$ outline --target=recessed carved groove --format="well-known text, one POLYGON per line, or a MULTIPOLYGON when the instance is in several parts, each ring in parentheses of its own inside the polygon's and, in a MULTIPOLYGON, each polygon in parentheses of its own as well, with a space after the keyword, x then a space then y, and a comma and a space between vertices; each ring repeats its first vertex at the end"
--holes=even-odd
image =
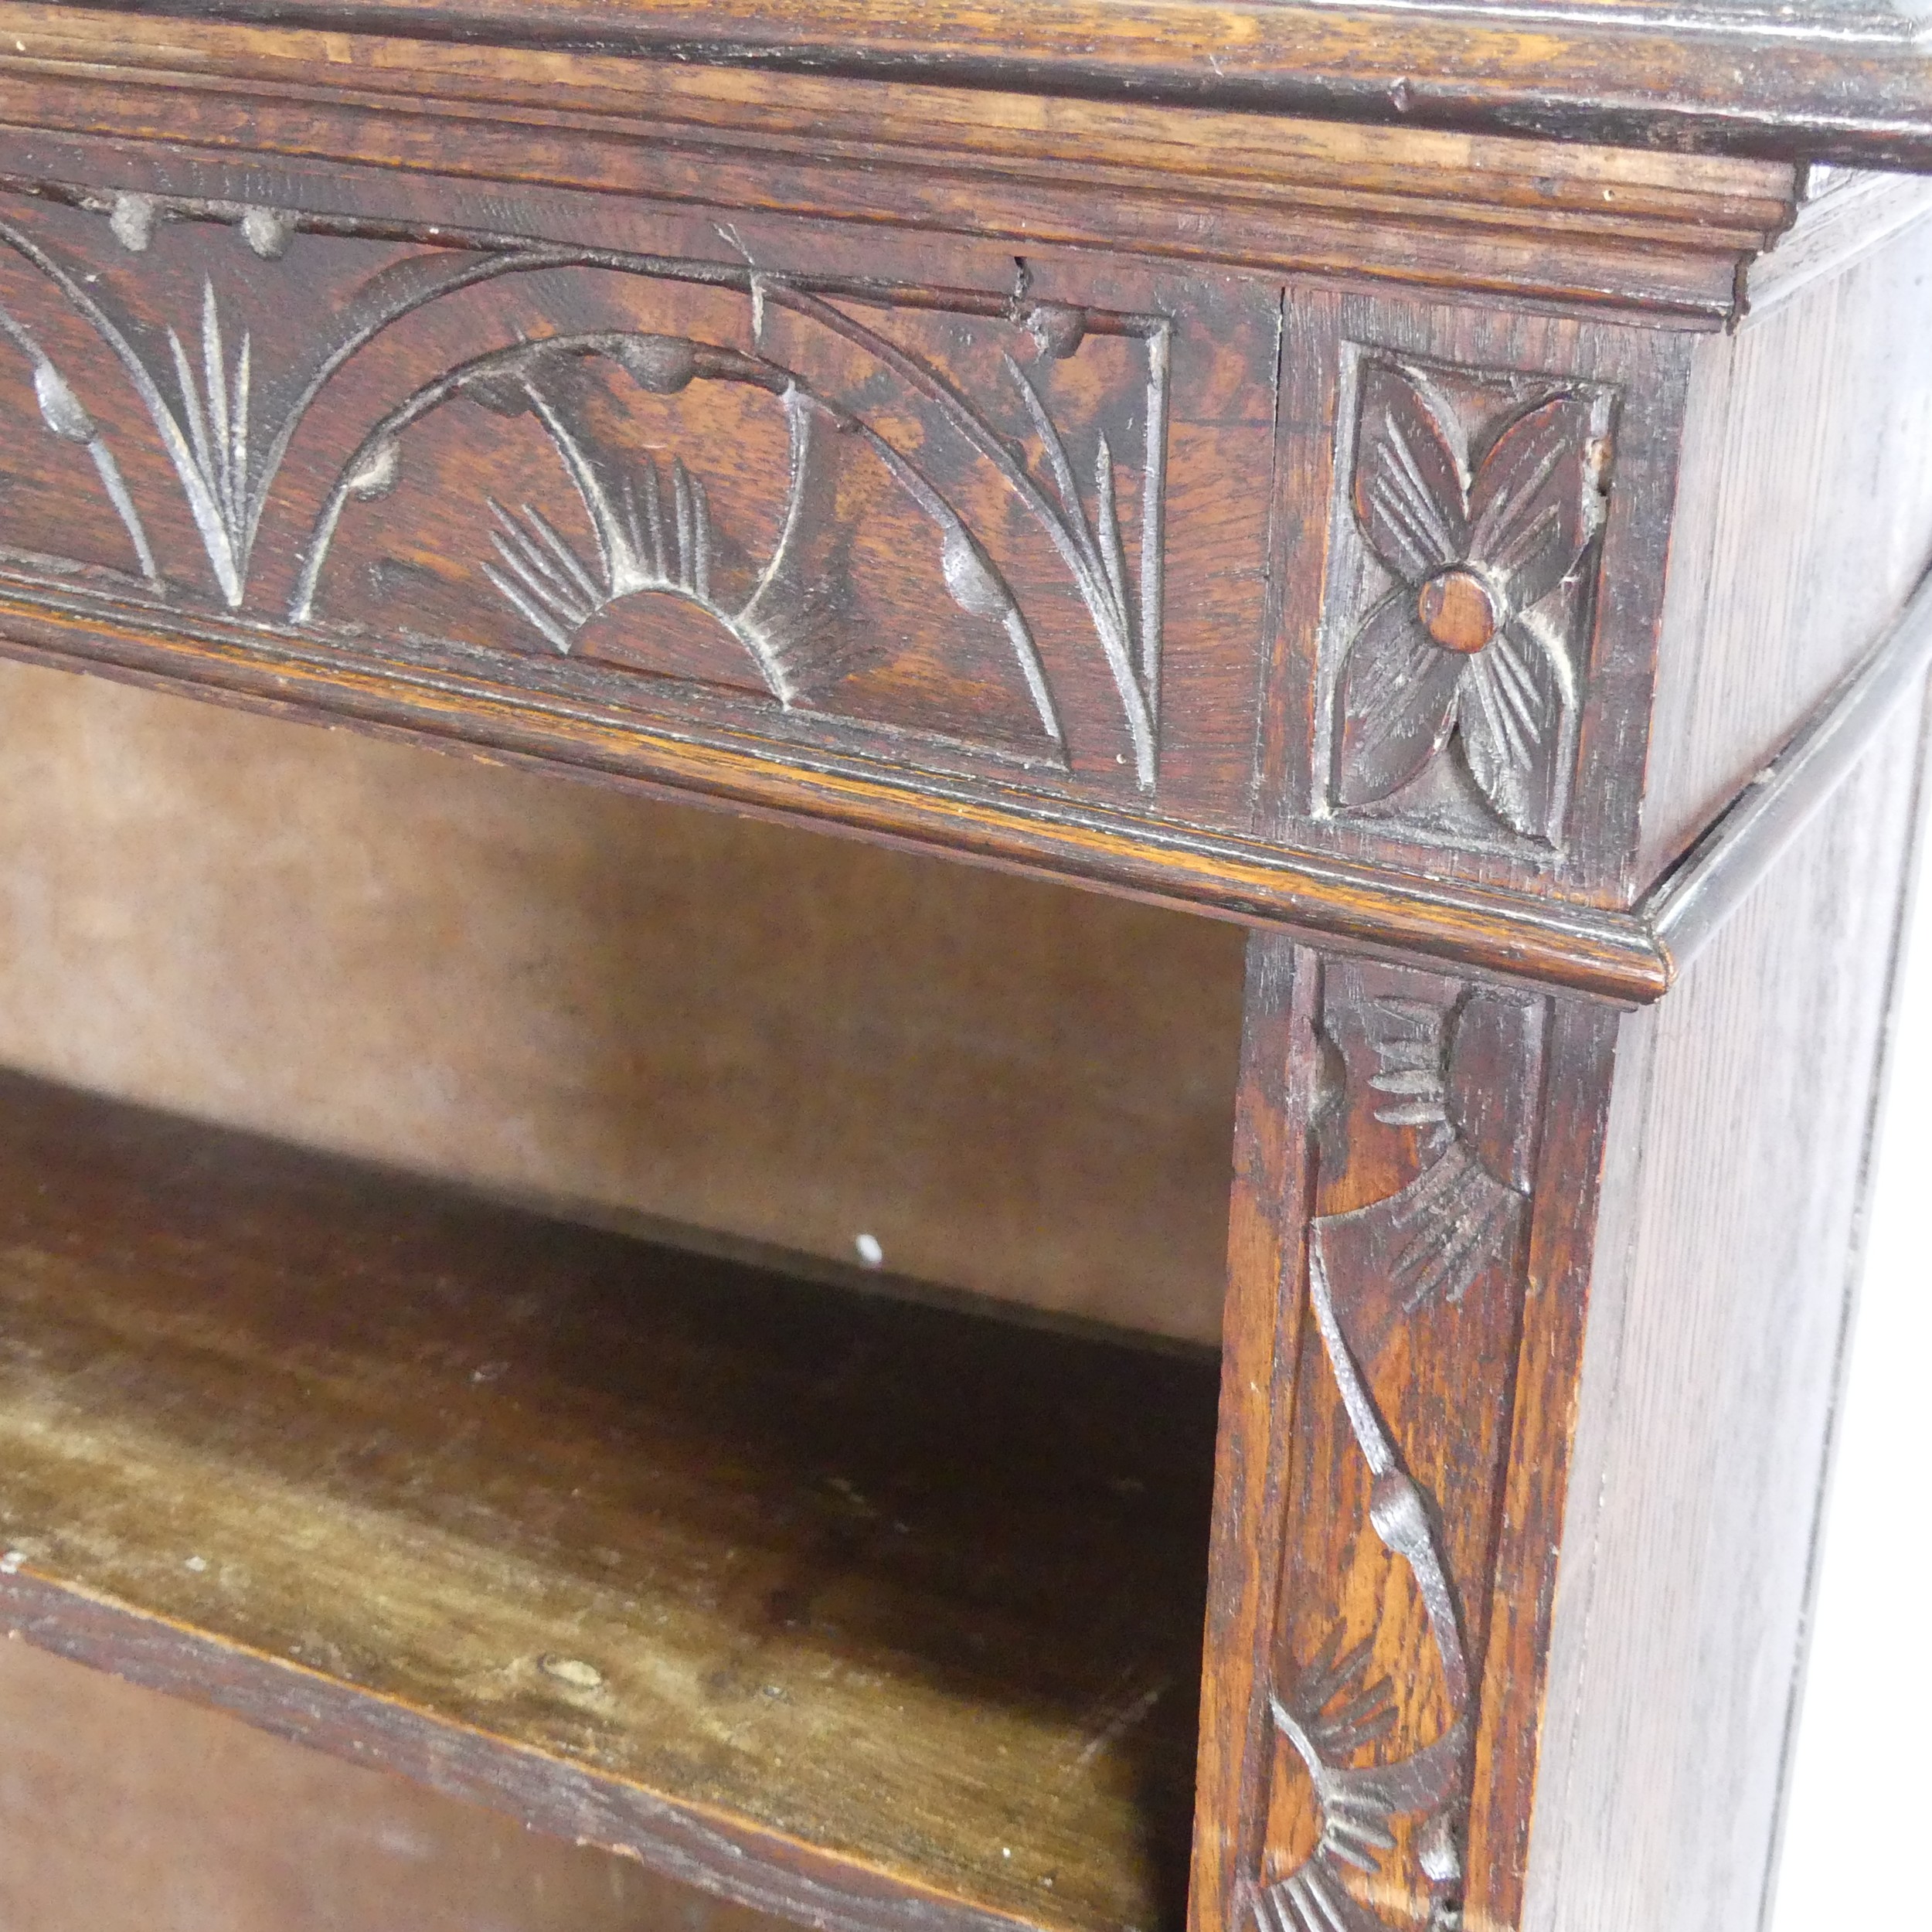
POLYGON ((804 391, 792 373, 775 365, 678 338, 607 333, 556 338, 481 357, 419 390, 376 424, 345 468, 311 539, 290 619, 308 621, 336 527, 348 502, 387 494, 400 475, 402 435, 444 404, 462 397, 505 417, 528 413, 541 423, 586 509, 597 539, 597 558, 587 563, 537 513, 524 506, 516 517, 497 509, 496 565, 484 563, 482 573, 550 645, 567 655, 585 625, 621 600, 645 592, 668 592, 696 605, 728 631, 756 661, 770 694, 787 705, 802 695, 804 666, 820 628, 813 609, 815 588, 798 563, 802 539, 830 495, 839 436, 854 437, 874 451, 940 532, 944 580, 961 610, 998 620, 1006 631, 1046 734, 1057 744, 1063 734, 1034 643, 1012 592, 944 496, 876 431, 804 391), (790 471, 780 538, 746 600, 729 609, 713 596, 711 516, 702 482, 674 458, 668 498, 653 463, 625 476, 568 414, 546 381, 573 359, 601 357, 617 363, 646 390, 672 393, 699 379, 752 384, 779 397, 790 429, 790 471))
POLYGON ((158 581, 159 573, 148 533, 105 435, 32 333, 4 309, 0 308, 0 331, 28 357, 33 366, 35 394, 45 427, 56 437, 86 448, 104 488, 131 542, 142 576, 151 584, 158 581))

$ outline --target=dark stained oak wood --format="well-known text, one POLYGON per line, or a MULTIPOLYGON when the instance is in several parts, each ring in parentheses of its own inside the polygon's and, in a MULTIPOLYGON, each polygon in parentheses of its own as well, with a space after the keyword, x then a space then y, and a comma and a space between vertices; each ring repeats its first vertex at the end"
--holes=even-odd
POLYGON ((1681 497, 1665 607, 1638 876, 1654 879, 1777 749, 1791 728, 1861 661, 1914 590, 1928 563, 1925 532, 1932 523, 1932 348, 1915 323, 1932 286, 1932 226, 1923 219, 1924 181, 1912 180, 1885 194, 1859 181, 1825 181, 1808 205, 1791 270, 1781 277, 1781 248, 1755 263, 1747 289, 1750 311, 1735 333, 1699 344, 1682 436, 1681 497), (1821 274, 1804 255, 1807 237, 1840 231, 1835 262, 1821 274), (1883 509, 1874 505, 1875 478, 1882 477, 1883 509))
POLYGON ((1769 7, 1756 0, 1682 0, 1675 6, 1614 0, 1588 12, 1539 0, 1505 9, 1461 3, 1392 9, 1308 4, 1155 4, 1153 0, 1082 0, 1043 12, 1018 0, 976 0, 973 6, 943 10, 926 1, 734 0, 727 6, 682 7, 648 0, 587 6, 580 0, 163 0, 115 11, 380 28, 543 46, 638 48, 695 59, 964 81, 1018 76, 1071 93, 1147 93, 1239 107, 1284 107, 1363 121, 1488 127, 1674 148, 1721 148, 1915 165, 1932 160, 1932 66, 1918 9, 1883 3, 1769 7))
MULTIPOLYGON (((1794 823, 1743 831, 1729 925, 1665 1003, 1634 1018, 1330 958, 1264 936, 1250 941, 1199 1803, 1226 1827, 1196 1835, 1194 1923, 1298 1932, 1330 1925, 1549 1927, 1756 1927, 1772 1853, 1872 1113, 1919 802, 1922 706, 1893 705, 1852 773, 1794 823), (1783 862, 1747 849, 1775 833, 1783 862)), ((1900 678, 1922 699, 1924 661, 1911 627, 1900 678)))
POLYGON ((1570 1422, 1617 1022, 1604 1009, 1488 992, 1402 969, 1361 967, 1260 937, 1250 942, 1250 1019, 1240 1117, 1217 1514, 1199 1803, 1238 1829, 1197 1835, 1193 1913, 1199 1928, 1253 1922, 1289 1932, 1336 1923, 1428 1926, 1447 1908, 1483 1927, 1516 1924, 1531 1811, 1549 1596, 1563 1513, 1570 1422))
POLYGON ((947 795, 947 789, 851 769, 835 759, 781 767, 682 737, 573 720, 563 723, 492 695, 396 679, 388 668, 363 672, 333 659, 318 666, 248 639, 231 651, 206 632, 178 650, 158 621, 123 629, 95 610, 63 608, 60 591, 43 585, 14 602, 0 582, 0 652, 229 702, 286 718, 341 719, 378 732, 541 767, 563 766, 654 795, 685 798, 1099 889, 1253 924, 1322 934, 1373 952, 1401 950, 1634 1005, 1659 998, 1669 987, 1668 959, 1636 914, 1554 907, 1525 895, 1481 891, 1201 834, 1184 838, 1165 826, 1025 801, 983 803, 947 795))
POLYGON ((1667 983, 1666 962, 1629 903, 1641 795, 1624 752, 1655 670, 1663 529, 1692 338, 1622 322, 1519 318, 1157 271, 1131 260, 875 245, 862 257, 831 229, 760 229, 665 206, 614 230, 607 207, 525 199, 529 234, 502 233, 502 201, 366 169, 302 185, 297 206, 250 202, 247 177, 189 153, 133 157, 97 143, 15 154, 49 171, 5 217, 12 408, 41 425, 9 496, 12 648, 570 763, 1345 937, 1639 1000, 1667 983), (1387 651, 1433 648, 1388 621, 1396 605, 1489 570, 1553 517, 1458 675, 1419 699, 1383 682, 1387 651), (1493 451, 1422 515, 1462 526, 1553 452, 1537 496, 1481 534, 1423 546, 1366 507, 1413 436, 1493 451), (1285 343, 1315 365, 1305 406, 1281 411, 1270 393, 1285 343), (1349 747, 1391 730, 1400 747, 1454 730, 1440 756, 1363 760, 1349 747), (1269 565, 1270 530, 1304 532, 1285 583, 1269 565), (291 336, 276 305, 299 288, 318 318, 291 336), (1284 496, 1240 485, 1270 463, 1284 496), (1405 395, 1409 425, 1364 399, 1405 395))
POLYGON ((719 7, 512 0, 53 7, 0 3, 0 651, 1199 910, 1252 927, 1216 1449, 1208 1366, 679 1258, 23 1085, 2 1119, 0 1495, 14 1539, 0 1599, 31 1639, 492 1802, 753 1907, 851 1932, 911 1925, 1152 1932, 1179 1923, 1192 1815, 1193 1932, 1747 1932, 1771 1849, 1863 1155, 1917 799, 1932 511, 1932 192, 1872 170, 1932 167, 1932 46, 1922 9, 1849 4, 1471 7, 728 0, 719 7))
POLYGON ((391 1766, 753 1905, 827 1926, 1175 1925, 1184 1884, 1213 1421, 1210 1363, 818 1287, 517 1214, 384 1174, 12 1077, 5 1082, 0 1497, 4 1617, 30 1641, 212 1702, 339 1754, 391 1766))
POLYGON ((1737 265, 1788 225, 1797 178, 1789 165, 1671 156, 1286 118, 864 81, 495 46, 175 23, 153 43, 81 12, 10 1, 0 7, 0 97, 26 125, 276 152, 291 162, 447 168, 481 179, 573 186, 590 181, 687 202, 859 219, 871 225, 1005 237, 1028 247, 1095 240, 1183 260, 1345 272, 1614 301, 1689 318, 1733 313, 1737 265), (235 126, 231 100, 239 87, 252 100, 247 129, 235 126))
POLYGON ((1650 910, 1654 927, 1680 972, 1738 908, 1840 786, 1849 779, 1894 722, 1895 714, 1921 695, 1932 653, 1932 581, 1919 588, 1895 630, 1803 727, 1779 757, 1753 781, 1654 896, 1650 910))

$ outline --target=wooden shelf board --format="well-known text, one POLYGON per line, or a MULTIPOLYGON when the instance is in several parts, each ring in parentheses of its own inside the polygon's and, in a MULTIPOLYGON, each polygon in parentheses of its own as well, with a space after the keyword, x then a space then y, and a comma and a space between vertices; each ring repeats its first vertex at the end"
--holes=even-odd
POLYGON ((1185 1892, 1216 1389, 1209 1363, 816 1285, 560 1223, 368 1168, 0 1074, 0 1618, 26 1639, 496 1805, 768 1910, 851 1929, 1021 1923, 1070 1932, 1175 1923, 1185 1892))

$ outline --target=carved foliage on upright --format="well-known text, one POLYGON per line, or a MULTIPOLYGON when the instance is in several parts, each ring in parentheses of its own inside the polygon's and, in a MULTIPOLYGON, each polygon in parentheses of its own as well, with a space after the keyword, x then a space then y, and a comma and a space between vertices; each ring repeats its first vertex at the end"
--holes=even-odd
POLYGON ((1506 1454, 1546 1002, 1395 968, 1332 963, 1325 970, 1321 1025, 1335 1087, 1323 1123, 1291 1427, 1284 1574, 1268 1699, 1277 1739, 1262 1865, 1251 1895, 1260 1932, 1345 1932, 1451 1924, 1460 1901, 1475 1691, 1485 1637, 1492 1529, 1506 1454))
POLYGON ((1153 787, 1158 685, 1167 323, 937 291, 849 291, 736 264, 619 257, 427 233, 413 243, 334 220, 321 260, 296 213, 121 194, 0 217, 0 247, 65 300, 66 318, 0 309, 0 335, 26 359, 44 428, 87 453, 148 594, 195 601, 196 561, 156 530, 179 518, 156 493, 154 461, 124 467, 131 438, 170 473, 220 608, 308 630, 400 631, 739 692, 781 707, 996 744, 1053 764, 1076 757, 1153 787), (270 281, 301 270, 322 291, 287 327, 263 329, 270 281), (145 282, 124 257, 171 251, 169 272, 145 282), (222 225, 239 230, 245 254, 209 245, 222 225), (1088 696, 1104 690, 1114 715, 1095 716, 1088 696))
POLYGON ((1575 747, 1595 554, 1609 481, 1614 397, 1600 387, 1485 376, 1365 352, 1356 362, 1352 447, 1345 471, 1352 543, 1342 546, 1366 583, 1346 606, 1331 674, 1328 809, 1405 823, 1466 842, 1502 828, 1545 845, 1560 841, 1575 747))

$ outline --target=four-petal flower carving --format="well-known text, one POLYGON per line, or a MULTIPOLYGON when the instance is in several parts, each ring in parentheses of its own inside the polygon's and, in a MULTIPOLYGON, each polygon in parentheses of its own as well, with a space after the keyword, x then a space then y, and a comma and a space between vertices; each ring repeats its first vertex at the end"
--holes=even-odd
POLYGON ((1466 466, 1423 392, 1399 368, 1372 361, 1362 369, 1353 474, 1353 510, 1362 532, 1396 587, 1371 608, 1352 638, 1338 682, 1335 795, 1344 808, 1376 803, 1409 784, 1457 734, 1471 778, 1500 819, 1525 836, 1551 838, 1577 702, 1575 674, 1562 628, 1536 610, 1576 569, 1603 515, 1590 399, 1561 393, 1511 417, 1466 466))

